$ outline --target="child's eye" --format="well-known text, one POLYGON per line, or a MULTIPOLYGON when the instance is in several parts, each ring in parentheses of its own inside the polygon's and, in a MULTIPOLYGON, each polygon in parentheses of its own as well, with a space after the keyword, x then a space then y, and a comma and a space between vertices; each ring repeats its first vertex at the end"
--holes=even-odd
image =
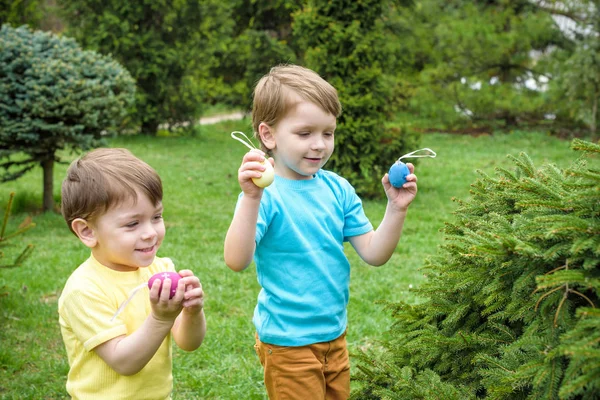
POLYGON ((161 220, 162 218, 162 214, 158 214, 154 216, 154 220, 161 220))
POLYGON ((298 135, 302 137, 306 137, 310 135, 310 132, 299 132, 298 135))
POLYGON ((133 227, 137 226, 138 222, 136 221, 132 222, 131 222, 125 225, 125 227, 130 228, 135 228, 133 227))
POLYGON ((332 137, 333 136, 333 132, 326 132, 325 131, 324 136, 328 137, 332 137))

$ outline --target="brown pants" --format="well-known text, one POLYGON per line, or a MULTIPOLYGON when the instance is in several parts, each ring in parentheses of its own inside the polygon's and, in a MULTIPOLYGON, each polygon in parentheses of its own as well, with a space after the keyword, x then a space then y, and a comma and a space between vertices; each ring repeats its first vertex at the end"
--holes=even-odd
POLYGON ((350 366, 346 340, 346 332, 333 341, 298 347, 291 347, 279 346, 261 342, 256 334, 255 349, 264 368, 264 380, 268 395, 270 400, 334 400, 345 400, 349 398, 350 392, 350 366))

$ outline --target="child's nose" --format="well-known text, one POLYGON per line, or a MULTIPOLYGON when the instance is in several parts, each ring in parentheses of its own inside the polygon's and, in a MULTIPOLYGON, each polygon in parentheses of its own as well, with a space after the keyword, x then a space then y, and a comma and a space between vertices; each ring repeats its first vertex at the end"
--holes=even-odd
POLYGON ((319 136, 313 141, 312 148, 315 150, 321 150, 325 148, 325 143, 323 139, 319 136))
POLYGON ((156 229, 151 225, 153 224, 146 224, 142 233, 142 239, 146 240, 151 239, 157 236, 157 234, 156 229))

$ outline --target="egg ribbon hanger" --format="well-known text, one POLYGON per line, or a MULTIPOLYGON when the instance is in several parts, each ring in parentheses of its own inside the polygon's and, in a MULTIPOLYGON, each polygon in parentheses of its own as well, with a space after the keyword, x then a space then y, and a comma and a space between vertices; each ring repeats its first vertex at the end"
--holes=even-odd
POLYGON ((423 149, 416 150, 407 154, 404 155, 398 158, 396 162, 397 162, 404 158, 423 158, 427 157, 434 158, 437 156, 436 152, 429 148, 421 148, 423 149), (429 154, 421 154, 417 155, 416 153, 420 152, 422 151, 427 151, 431 153, 429 154))
POLYGON ((111 322, 122 312, 125 307, 132 299, 137 292, 141 289, 148 286, 148 283, 143 283, 131 290, 128 297, 119 307, 115 313, 110 320, 111 322))
POLYGON ((240 142, 250 149, 251 150, 259 150, 248 137, 246 134, 240 131, 234 131, 232 132, 231 133, 231 137, 236 140, 240 142), (243 139, 235 135, 237 134, 241 134, 246 140, 243 139))

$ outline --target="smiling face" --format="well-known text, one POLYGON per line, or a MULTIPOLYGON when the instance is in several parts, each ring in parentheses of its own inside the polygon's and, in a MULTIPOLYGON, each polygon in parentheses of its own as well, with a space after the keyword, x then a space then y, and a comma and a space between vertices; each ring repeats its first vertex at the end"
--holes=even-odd
POLYGON ((275 160, 275 174, 288 179, 299 180, 312 179, 313 175, 326 164, 334 150, 334 132, 336 128, 336 117, 312 102, 296 97, 294 101, 294 106, 272 127, 262 123, 259 127, 259 132, 263 143, 272 153, 275 160))
POLYGON ((156 206, 145 196, 137 191, 137 202, 127 200, 116 205, 92 222, 86 222, 88 231, 83 233, 88 241, 82 240, 87 246, 92 248, 92 254, 103 265, 116 271, 130 271, 149 266, 153 261, 165 235, 165 228, 162 216, 163 207, 160 201, 156 206))

